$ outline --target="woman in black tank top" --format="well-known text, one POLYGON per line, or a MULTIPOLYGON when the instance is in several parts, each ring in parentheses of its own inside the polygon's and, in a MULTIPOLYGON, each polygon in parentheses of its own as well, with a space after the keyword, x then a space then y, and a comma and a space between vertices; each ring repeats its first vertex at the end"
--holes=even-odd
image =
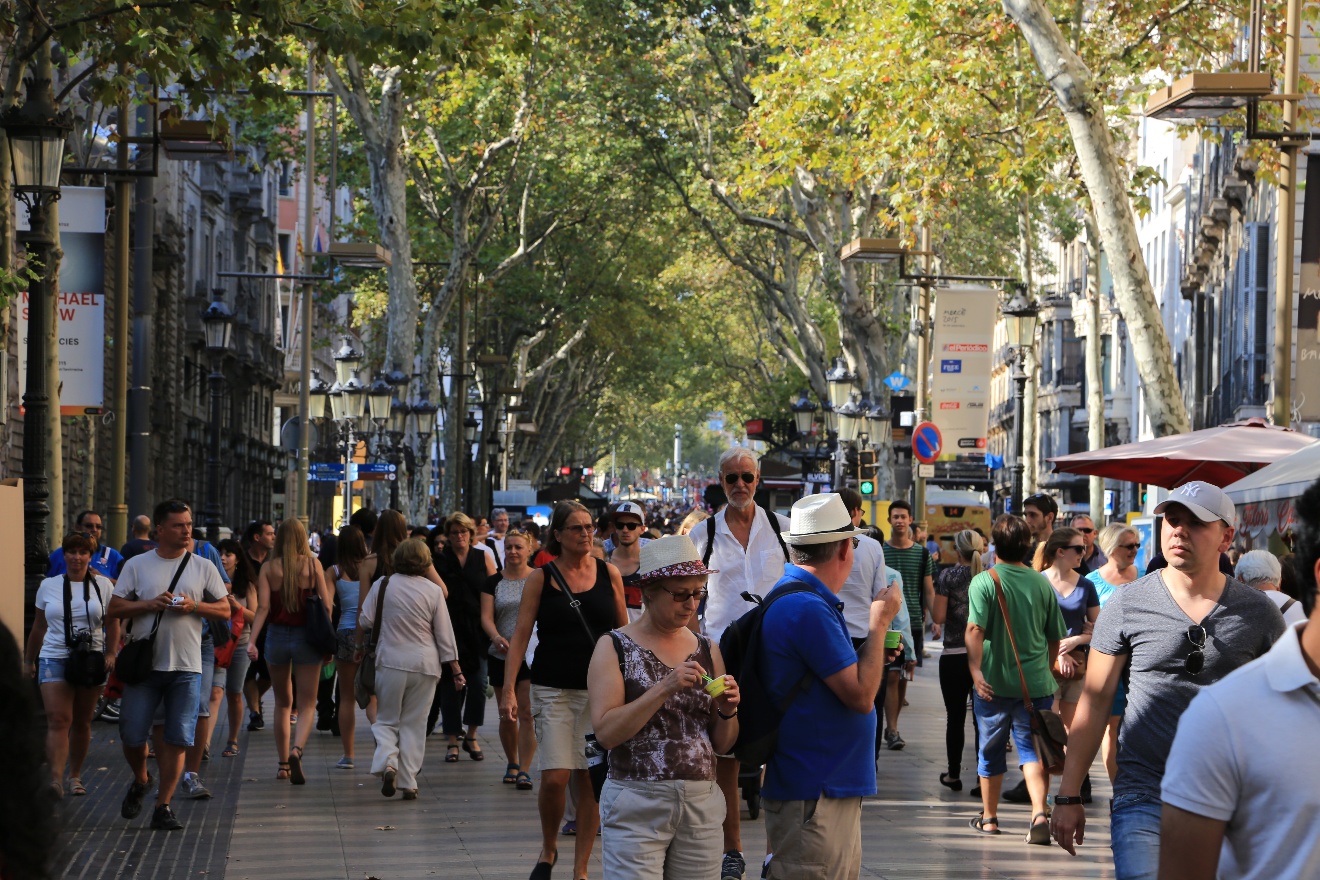
MULTIPOLYGON (((516 630, 512 639, 508 656, 514 659, 525 654, 534 624, 539 640, 532 667, 532 707, 538 740, 537 765, 541 772, 542 795, 539 799, 543 837, 542 849, 531 878, 547 878, 558 857, 558 833, 570 779, 576 785, 578 830, 575 841, 574 877, 586 876, 599 819, 597 805, 586 769, 583 737, 591 729, 586 694, 587 669, 598 638, 612 629, 627 623, 622 581, 616 568, 592 556, 594 528, 592 516, 580 503, 568 501, 556 506, 546 547, 558 559, 531 573, 524 588, 516 630)), ((509 720, 516 720, 515 676, 506 676, 504 705, 508 708, 509 720)))

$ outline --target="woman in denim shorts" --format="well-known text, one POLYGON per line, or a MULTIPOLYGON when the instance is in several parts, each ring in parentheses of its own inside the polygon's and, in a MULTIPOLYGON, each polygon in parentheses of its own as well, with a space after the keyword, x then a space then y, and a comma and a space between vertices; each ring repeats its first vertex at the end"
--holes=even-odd
POLYGON ((258 658, 257 639, 268 624, 265 650, 275 699, 274 737, 279 760, 277 779, 287 779, 297 786, 306 783, 301 765, 301 758, 314 721, 318 679, 324 659, 309 643, 306 636, 306 597, 315 589, 327 609, 332 607, 333 598, 320 563, 311 552, 305 528, 297 518, 287 518, 278 527, 274 553, 263 566, 258 579, 258 605, 248 652, 252 661, 258 658), (298 703, 296 710, 300 722, 293 734, 294 744, 290 747, 290 712, 293 708, 293 680, 296 676, 298 703))
POLYGON ((37 677, 47 718, 46 751, 52 777, 51 786, 57 797, 63 797, 65 766, 69 768, 69 793, 78 797, 87 793, 80 776, 90 743, 92 716, 104 686, 74 686, 65 680, 65 662, 70 653, 65 626, 65 591, 69 589, 70 629, 75 638, 84 633, 90 633, 92 650, 105 651, 106 671, 112 669, 119 642, 120 620, 105 618, 105 611, 113 591, 113 584, 108 578, 89 570, 92 553, 92 544, 84 534, 74 533, 65 537, 62 544, 68 573, 44 579, 37 592, 34 624, 30 633, 25 655, 30 673, 37 677))
POLYGON ((227 758, 239 755, 238 735, 243 713, 243 688, 251 661, 247 652, 251 630, 257 608, 257 594, 256 579, 249 558, 238 541, 226 540, 218 543, 217 547, 225 570, 230 579, 230 591, 231 616, 241 614, 245 617, 244 629, 234 649, 230 665, 226 668, 216 668, 211 695, 212 731, 219 726, 219 707, 222 702, 226 704, 228 720, 228 740, 222 755, 227 758))
POLYGON ((337 632, 338 646, 336 656, 339 696, 337 715, 343 751, 343 756, 335 766, 340 769, 354 769, 354 741, 356 722, 355 678, 358 665, 355 658, 354 635, 357 624, 361 592, 359 580, 361 564, 367 555, 367 546, 362 531, 350 524, 339 531, 336 543, 336 562, 329 571, 339 603, 340 615, 337 632))

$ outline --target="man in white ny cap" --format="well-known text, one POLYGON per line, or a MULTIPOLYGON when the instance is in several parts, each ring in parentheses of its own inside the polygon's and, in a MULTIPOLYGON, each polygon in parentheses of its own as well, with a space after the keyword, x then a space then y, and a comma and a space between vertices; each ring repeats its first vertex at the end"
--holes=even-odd
POLYGON ((1218 570, 1219 557, 1234 537, 1235 508, 1221 488, 1195 480, 1179 487, 1154 509, 1163 516, 1160 542, 1169 565, 1119 589, 1102 611, 1093 633, 1084 688, 1069 734, 1066 763, 1052 819, 1053 837, 1071 854, 1083 839, 1085 816, 1079 789, 1100 745, 1116 686, 1128 669, 1128 703, 1119 735, 1118 770, 1111 809, 1111 842, 1117 880, 1155 880, 1158 872, 1161 811, 1161 781, 1180 717, 1200 690, 1269 651, 1285 627, 1277 607, 1266 596, 1218 570))
POLYGON ((879 590, 870 606, 868 639, 858 652, 851 641, 839 595, 853 566, 856 541, 866 532, 856 527, 839 494, 811 495, 793 504, 789 531, 781 534, 789 549, 790 562, 766 601, 758 670, 770 696, 778 705, 789 701, 780 725, 776 750, 767 762, 763 790, 768 845, 773 854, 766 877, 775 878, 799 877, 805 865, 823 865, 820 877, 857 878, 861 867, 860 799, 876 792, 875 755, 876 716, 874 702, 885 667, 884 633, 903 604, 902 592, 892 586, 879 590))

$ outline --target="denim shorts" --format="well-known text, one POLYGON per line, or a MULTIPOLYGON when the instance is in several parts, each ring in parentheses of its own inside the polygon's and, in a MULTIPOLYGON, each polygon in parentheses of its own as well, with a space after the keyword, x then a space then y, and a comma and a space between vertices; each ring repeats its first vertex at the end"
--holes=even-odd
POLYGON ((1158 874, 1162 800, 1150 794, 1137 792, 1116 795, 1111 802, 1111 843, 1117 880, 1155 880, 1158 874))
POLYGON ((212 687, 223 687, 228 695, 238 695, 242 693, 249 666, 251 662, 247 654, 248 643, 245 637, 235 648, 229 668, 224 669, 216 668, 212 687))
POLYGON ((322 657, 307 641, 305 628, 300 626, 290 626, 274 624, 267 628, 265 655, 268 665, 321 665, 322 657))
MULTIPOLYGON (((1022 699, 998 697, 988 700, 974 696, 974 713, 980 734, 980 751, 978 755, 978 776, 986 778, 1004 774, 1007 768, 1006 745, 1011 732, 1018 755, 1020 765, 1039 761, 1032 742, 1029 713, 1022 699)), ((1051 709, 1054 695, 1033 698, 1033 707, 1042 710, 1051 709)))
POLYGON ((41 657, 38 662, 38 684, 65 682, 65 668, 66 658, 49 658, 41 657))
POLYGON ((193 745, 201 688, 201 674, 197 672, 179 671, 153 671, 144 683, 125 687, 121 701, 119 724, 121 742, 130 747, 143 746, 150 737, 153 722, 163 724, 164 740, 173 745, 186 747, 193 745), (163 714, 160 721, 156 721, 157 707, 163 707, 163 714))

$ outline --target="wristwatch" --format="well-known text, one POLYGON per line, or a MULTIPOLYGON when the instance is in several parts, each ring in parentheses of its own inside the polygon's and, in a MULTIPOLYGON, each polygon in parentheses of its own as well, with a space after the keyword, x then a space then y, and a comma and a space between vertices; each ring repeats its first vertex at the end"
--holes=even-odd
POLYGON ((1075 805, 1080 805, 1084 804, 1082 796, 1070 796, 1057 795, 1052 799, 1055 806, 1075 805))

